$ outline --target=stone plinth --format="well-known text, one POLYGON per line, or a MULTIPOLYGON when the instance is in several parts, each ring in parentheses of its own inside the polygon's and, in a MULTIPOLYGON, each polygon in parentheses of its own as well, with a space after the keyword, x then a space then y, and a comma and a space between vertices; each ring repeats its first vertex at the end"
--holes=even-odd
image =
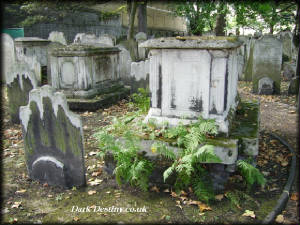
POLYGON ((219 125, 220 132, 228 133, 230 121, 230 117, 234 114, 236 103, 238 74, 237 55, 237 48, 241 46, 242 42, 233 37, 211 37, 184 37, 179 39, 173 38, 166 38, 152 39, 142 43, 140 47, 150 48, 150 75, 151 107, 145 121, 151 119, 156 119, 159 124, 166 121, 171 125, 177 125, 180 120, 185 124, 195 121, 200 116, 206 119, 210 118, 214 118, 219 125))

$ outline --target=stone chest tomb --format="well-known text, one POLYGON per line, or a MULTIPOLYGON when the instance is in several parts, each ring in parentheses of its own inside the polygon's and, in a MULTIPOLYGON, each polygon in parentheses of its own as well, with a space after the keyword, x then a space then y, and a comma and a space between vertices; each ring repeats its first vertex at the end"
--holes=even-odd
POLYGON ((16 56, 17 60, 22 61, 24 61, 29 64, 31 69, 35 71, 39 85, 41 83, 47 82, 46 81, 42 81, 42 76, 46 77, 47 69, 47 63, 48 59, 47 56, 48 44, 52 41, 35 37, 21 37, 15 39, 16 56))
MULTIPOLYGON (((114 87, 119 85, 120 78, 119 65, 119 54, 120 50, 118 48, 102 44, 93 45, 75 44, 61 47, 52 50, 50 61, 51 61, 51 83, 54 88, 63 92, 67 96, 69 105, 70 103, 69 99, 91 99, 100 94, 106 92, 110 92, 114 87)), ((74 108, 71 103, 70 107, 74 108)))
POLYGON ((166 121, 171 125, 177 125, 180 120, 186 124, 195 121, 200 116, 206 119, 210 118, 215 119, 219 126, 221 132, 228 133, 230 122, 230 118, 235 111, 237 103, 237 87, 238 77, 237 48, 243 44, 237 38, 229 37, 179 37, 177 38, 166 38, 152 39, 142 43, 138 46, 150 49, 150 75, 151 107, 145 121, 151 119, 155 119, 160 123, 166 121))

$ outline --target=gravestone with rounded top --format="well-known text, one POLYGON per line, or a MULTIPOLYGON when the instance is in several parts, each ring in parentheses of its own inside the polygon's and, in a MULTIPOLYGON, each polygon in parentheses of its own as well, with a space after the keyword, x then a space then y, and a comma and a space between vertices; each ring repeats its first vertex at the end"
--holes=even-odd
POLYGON ((60 92, 55 92, 55 89, 48 85, 43 86, 32 90, 29 94, 29 100, 27 105, 20 107, 20 115, 25 151, 25 156, 29 177, 35 180, 51 185, 55 185, 70 188, 74 186, 81 186, 85 185, 85 176, 83 144, 83 135, 82 124, 80 116, 70 111, 67 105, 66 97, 60 92))
POLYGON ((280 39, 278 39, 272 35, 265 35, 255 41, 253 52, 253 63, 252 68, 253 72, 252 76, 253 88, 253 93, 258 93, 258 84, 260 79, 264 77, 268 77, 274 81, 274 94, 279 94, 280 92, 281 73, 282 57, 282 43, 280 39))
POLYGON ((185 124, 196 121, 199 115, 206 119, 210 118, 215 119, 221 132, 228 133, 231 120, 237 104, 237 84, 238 80, 237 49, 243 44, 235 37, 188 37, 151 39, 139 45, 150 49, 150 75, 151 107, 145 120, 156 119, 159 124, 166 121, 171 125, 177 125, 180 121, 185 124))
POLYGON ((7 94, 9 103, 8 108, 12 123, 20 123, 19 116, 19 107, 22 106, 27 105, 29 92, 38 86, 35 73, 30 68, 28 64, 24 62, 20 62, 16 61, 12 65, 6 75, 7 94))
POLYGON ((53 41, 51 42, 56 42, 60 43, 64 45, 67 45, 67 41, 66 40, 63 32, 53 31, 49 34, 48 40, 53 41))

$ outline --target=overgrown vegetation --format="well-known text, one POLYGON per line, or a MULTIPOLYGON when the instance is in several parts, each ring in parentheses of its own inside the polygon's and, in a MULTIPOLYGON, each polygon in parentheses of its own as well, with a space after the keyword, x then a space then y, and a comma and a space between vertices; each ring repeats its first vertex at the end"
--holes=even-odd
MULTIPOLYGON (((177 126, 169 128, 168 123, 158 125, 155 120, 149 120, 147 124, 143 123, 144 115, 149 108, 149 95, 147 90, 139 89, 139 93, 133 94, 131 98, 130 106, 140 110, 127 113, 121 117, 113 117, 111 125, 103 128, 95 135, 99 141, 102 152, 98 155, 103 156, 108 152, 112 153, 117 165, 114 171, 118 184, 127 183, 139 187, 143 190, 147 190, 149 177, 154 167, 152 162, 142 156, 139 152, 141 139, 149 139, 156 140, 151 147, 152 152, 162 156, 170 161, 170 166, 163 172, 163 178, 166 183, 172 184, 176 192, 192 187, 194 193, 198 199, 203 201, 208 202, 214 199, 214 193, 208 170, 206 168, 206 163, 219 163, 223 161, 214 153, 214 147, 211 141, 218 135, 218 127, 214 119, 205 119, 200 116, 196 123, 185 125, 181 123, 177 126), (178 151, 174 152, 167 143, 179 147, 178 151), (175 183, 168 182, 171 176, 175 178, 175 183)), ((245 179, 249 191, 254 184, 265 185, 265 180, 262 174, 254 167, 245 161, 239 160, 237 164, 238 170, 245 179)))

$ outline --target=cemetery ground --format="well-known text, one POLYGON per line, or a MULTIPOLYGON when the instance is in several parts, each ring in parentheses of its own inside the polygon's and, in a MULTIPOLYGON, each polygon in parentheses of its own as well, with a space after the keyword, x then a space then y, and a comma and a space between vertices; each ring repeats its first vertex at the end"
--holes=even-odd
MULTIPOLYGON (((283 137, 296 151, 298 134, 297 130, 296 95, 287 95, 287 82, 282 82, 282 95, 267 96, 263 95, 259 96, 251 93, 251 82, 239 82, 239 93, 242 100, 251 99, 260 99, 261 120, 260 129, 260 148, 257 160, 257 166, 268 181, 263 189, 258 187, 249 192, 243 189, 243 178, 237 174, 232 176, 226 186, 224 194, 216 194, 214 201, 208 204, 197 200, 191 189, 176 193, 172 190, 160 189, 155 186, 150 186, 149 191, 144 192, 134 187, 127 185, 118 186, 115 179, 108 177, 103 168, 104 162, 96 155, 99 151, 98 143, 92 135, 102 127, 108 125, 114 116, 119 116, 136 109, 127 104, 126 100, 121 101, 117 104, 105 109, 101 109, 95 112, 78 112, 83 120, 85 160, 87 186, 82 188, 75 188, 68 190, 39 183, 28 178, 24 155, 21 125, 12 125, 9 121, 6 94, 3 90, 3 142, 2 169, 3 173, 2 180, 2 210, 3 222, 10 223, 106 223, 116 222, 131 223, 190 223, 194 222, 205 223, 221 223, 225 224, 236 223, 252 223, 256 224, 263 220, 275 205, 288 179, 291 155, 288 149, 275 139, 270 136, 271 132, 283 137), (99 207, 123 207, 146 208, 148 212, 134 213, 124 213, 94 212, 99 207), (72 212, 72 206, 85 207, 89 206, 91 212, 72 212)), ((299 178, 297 173, 296 181, 291 190, 290 198, 284 211, 275 220, 280 223, 293 224, 299 222, 298 189, 299 178)))

